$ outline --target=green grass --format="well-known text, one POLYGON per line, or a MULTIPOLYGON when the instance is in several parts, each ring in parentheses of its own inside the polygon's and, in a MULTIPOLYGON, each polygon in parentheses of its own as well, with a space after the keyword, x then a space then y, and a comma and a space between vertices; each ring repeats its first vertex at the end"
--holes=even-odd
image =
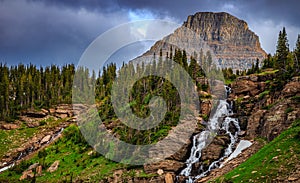
POLYGON ((19 147, 29 139, 34 136, 35 133, 37 132, 38 128, 32 128, 20 127, 19 129, 11 130, 0 130, 0 157, 2 157, 10 150, 19 147))
POLYGON ((70 182, 70 180, 88 180, 92 182, 97 182, 108 177, 112 177, 115 170, 122 169, 126 169, 123 176, 146 177, 150 177, 157 176, 154 174, 147 174, 143 172, 142 167, 131 167, 127 165, 111 161, 94 151, 91 156, 87 154, 93 150, 84 142, 82 142, 81 137, 78 133, 80 133, 78 129, 74 124, 66 128, 61 138, 40 152, 35 154, 30 160, 26 160, 11 169, 0 174, 0 182, 17 182, 21 176, 22 172, 28 168, 31 165, 38 162, 43 166, 43 176, 37 177, 36 182, 70 182), (56 160, 60 160, 59 168, 53 173, 46 172, 46 169, 56 160))
POLYGON ((276 73, 280 70, 266 70, 261 72, 257 75, 267 75, 276 73))
POLYGON ((293 171, 294 167, 300 162, 300 120, 297 120, 292 127, 285 131, 276 138, 273 141, 266 145, 260 150, 246 161, 232 171, 225 175, 217 179, 216 182, 274 182, 273 180, 279 177, 286 179, 289 173, 293 171))
POLYGON ((285 111, 286 115, 287 114, 291 112, 295 110, 291 107, 288 107, 285 111))
POLYGON ((264 97, 270 93, 270 91, 267 90, 263 91, 263 92, 259 94, 259 99, 263 99, 264 97))
POLYGON ((40 125, 40 126, 32 128, 28 128, 25 123, 22 123, 18 129, 12 130, 4 130, 0 129, 0 158, 13 149, 21 147, 22 144, 26 143, 26 142, 37 134, 45 129, 50 129, 55 127, 69 119, 62 119, 54 120, 54 118, 50 118, 43 120, 39 121, 40 125))
POLYGON ((225 80, 225 85, 233 84, 231 83, 234 81, 236 80, 226 79, 225 80))

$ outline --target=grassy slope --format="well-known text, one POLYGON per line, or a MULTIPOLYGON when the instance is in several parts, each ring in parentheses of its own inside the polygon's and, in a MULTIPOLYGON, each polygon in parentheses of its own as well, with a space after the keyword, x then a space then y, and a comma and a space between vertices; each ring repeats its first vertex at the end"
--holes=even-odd
POLYGON ((13 149, 21 147, 21 145, 25 143, 34 136, 40 132, 38 131, 43 131, 44 129, 48 129, 53 128, 57 126, 61 123, 65 121, 67 119, 63 119, 55 120, 52 118, 47 118, 49 119, 42 120, 38 123, 43 124, 37 127, 32 128, 28 128, 25 123, 22 123, 18 129, 10 130, 6 130, 0 129, 0 158, 13 149))
POLYGON ((143 172, 141 167, 131 167, 127 165, 122 164, 111 161, 100 155, 94 152, 91 156, 87 154, 92 151, 92 148, 84 144, 78 143, 74 138, 70 138, 66 133, 70 134, 78 133, 73 131, 76 125, 72 125, 66 129, 62 138, 46 148, 44 152, 46 155, 44 156, 36 154, 30 160, 24 161, 20 164, 7 171, 3 172, 0 176, 0 182, 17 182, 21 176, 23 171, 27 169, 31 165, 37 162, 43 165, 43 169, 42 176, 36 178, 36 182, 70 182, 70 180, 82 180, 94 182, 98 182, 108 177, 113 176, 113 171, 119 169, 127 169, 123 175, 123 176, 128 177, 143 177, 154 176, 152 175, 148 175, 143 172), (58 170, 52 173, 47 172, 46 170, 55 160, 59 160, 60 162, 58 170))
POLYGON ((232 171, 222 177, 217 179, 216 182, 274 182, 278 177, 286 181, 290 173, 294 170, 296 165, 300 162, 300 120, 297 120, 292 127, 287 130, 281 134, 271 142, 265 146, 258 152, 251 157, 246 161, 232 171))
POLYGON ((18 148, 30 138, 34 136, 34 135, 37 131, 37 128, 27 128, 21 127, 20 129, 10 130, 0 130, 0 157, 2 157, 11 149, 18 148))

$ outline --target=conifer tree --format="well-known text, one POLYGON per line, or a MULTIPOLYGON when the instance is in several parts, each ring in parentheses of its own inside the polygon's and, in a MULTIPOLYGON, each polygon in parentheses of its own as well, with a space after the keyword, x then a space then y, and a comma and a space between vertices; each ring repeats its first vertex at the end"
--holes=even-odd
POLYGON ((299 69, 300 59, 300 34, 298 34, 298 37, 296 43, 296 47, 294 51, 295 59, 295 64, 296 70, 295 68, 296 72, 296 73, 300 71, 299 69))
POLYGON ((283 30, 279 32, 279 35, 277 43, 276 58, 277 56, 276 68, 280 69, 281 71, 286 72, 286 63, 289 52, 289 47, 288 43, 287 34, 284 26, 283 29, 283 30))

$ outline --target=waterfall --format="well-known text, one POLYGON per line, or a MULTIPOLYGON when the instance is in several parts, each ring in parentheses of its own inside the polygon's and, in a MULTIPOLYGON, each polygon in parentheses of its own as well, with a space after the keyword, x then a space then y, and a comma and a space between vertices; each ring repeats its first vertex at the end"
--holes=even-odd
MULTIPOLYGON (((194 136, 193 139, 191 151, 190 155, 186 162, 186 168, 181 171, 180 175, 188 177, 187 183, 192 183, 196 180, 200 178, 205 177, 212 169, 219 168, 222 162, 228 157, 232 154, 235 145, 238 139, 238 135, 240 131, 239 123, 237 119, 230 117, 233 113, 233 108, 232 110, 233 102, 229 103, 225 100, 220 100, 215 113, 213 115, 208 121, 206 129, 200 133, 194 136), (213 162, 209 165, 207 170, 203 170, 203 166, 199 168, 200 174, 195 176, 191 176, 191 172, 194 164, 200 161, 201 155, 202 150, 209 145, 217 134, 220 129, 224 130, 230 138, 230 142, 223 155, 221 158, 213 162), (230 125, 232 125, 236 128, 235 132, 230 132, 230 125), (224 118, 223 119, 220 124, 220 118, 224 118)), ((231 93, 231 88, 225 85, 227 96, 231 93)))

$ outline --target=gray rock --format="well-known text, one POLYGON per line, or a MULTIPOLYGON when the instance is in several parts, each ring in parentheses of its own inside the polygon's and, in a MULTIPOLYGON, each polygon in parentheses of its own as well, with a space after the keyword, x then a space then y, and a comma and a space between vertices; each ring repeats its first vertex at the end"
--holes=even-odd
POLYGON ((49 140, 50 142, 51 136, 52 135, 47 135, 44 137, 43 138, 40 142, 40 144, 43 144, 48 142, 49 140))

